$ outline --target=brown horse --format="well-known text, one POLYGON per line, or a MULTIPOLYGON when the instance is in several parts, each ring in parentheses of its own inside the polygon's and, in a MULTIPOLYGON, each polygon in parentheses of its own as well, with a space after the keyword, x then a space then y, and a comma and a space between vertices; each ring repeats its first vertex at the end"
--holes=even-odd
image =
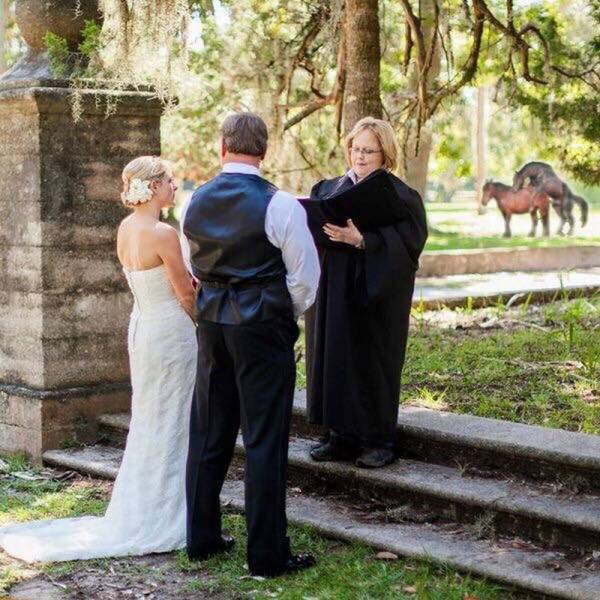
POLYGON ((551 201, 549 196, 543 192, 537 191, 534 186, 527 186, 515 192, 512 187, 499 182, 489 180, 484 185, 482 191, 482 205, 486 206, 491 198, 495 199, 505 222, 504 237, 511 237, 510 221, 513 214, 524 214, 529 213, 531 216, 532 226, 529 236, 535 237, 537 222, 541 218, 544 236, 549 236, 549 208, 551 201))
POLYGON ((562 236, 565 224, 569 223, 568 235, 572 235, 574 227, 573 207, 576 203, 581 210, 581 223, 582 227, 586 225, 589 209, 587 201, 583 198, 574 194, 570 188, 554 171, 551 165, 536 160, 525 165, 513 175, 513 190, 519 190, 524 186, 528 179, 538 192, 546 193, 551 197, 553 206, 560 218, 560 223, 557 233, 562 236))

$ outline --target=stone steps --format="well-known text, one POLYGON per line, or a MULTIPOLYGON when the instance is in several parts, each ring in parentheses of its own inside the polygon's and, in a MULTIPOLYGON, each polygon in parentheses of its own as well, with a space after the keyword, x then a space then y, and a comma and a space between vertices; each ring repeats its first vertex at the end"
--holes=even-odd
POLYGON ((116 478, 123 455, 123 449, 102 445, 95 445, 81 448, 76 448, 61 450, 49 450, 43 453, 43 457, 44 463, 54 466, 72 470, 91 476, 112 480, 116 478))
MULTIPOLYGON (((326 493, 352 493, 369 500, 386 511, 402 515, 416 513, 430 519, 440 519, 469 524, 521 537, 550 546, 561 546, 588 552, 600 549, 600 495, 556 494, 552 488, 511 479, 490 478, 487 473, 483 476, 463 473, 455 468, 410 460, 401 460, 384 468, 373 470, 360 469, 349 463, 317 463, 309 458, 310 441, 293 437, 289 448, 290 485, 307 485, 312 488, 325 489, 326 493)), ((243 452, 241 440, 237 452, 243 452)))
MULTIPOLYGON (((351 542, 358 542, 406 556, 439 562, 455 568, 520 588, 560 598, 587 600, 597 599, 600 588, 600 570, 592 570, 593 561, 554 549, 545 549, 514 537, 499 536, 492 539, 480 539, 482 532, 475 528, 444 520, 429 522, 390 522, 389 514, 374 510, 372 501, 361 501, 355 490, 368 484, 369 489, 402 492, 412 486, 419 493, 427 484, 440 495, 448 494, 454 502, 467 497, 471 481, 460 490, 456 476, 440 469, 418 474, 416 465, 399 463, 378 471, 362 471, 349 465, 309 463, 324 476, 331 470, 351 484, 328 494, 313 490, 314 482, 291 488, 288 504, 288 518, 293 523, 312 526, 325 535, 351 542)), ((44 454, 44 460, 50 464, 78 470, 92 475, 115 478, 122 450, 104 445, 87 448, 49 451, 44 454)), ((570 516, 565 503, 555 500, 554 517, 571 520, 574 526, 598 527, 590 510, 587 514, 581 502, 570 516)), ((494 493, 508 491, 498 482, 490 482, 490 494, 480 500, 500 510, 527 510, 527 503, 510 497, 493 497, 494 493)), ((235 510, 243 510, 243 484, 238 481, 226 481, 222 497, 223 503, 235 510)), ((295 472, 310 469, 306 456, 307 440, 296 440, 290 446, 290 464, 295 472)), ((550 510, 541 498, 531 497, 529 509, 531 514, 539 518, 550 510)))
MULTIPOLYGON (((472 525, 491 533, 499 531, 553 547, 567 547, 580 553, 600 550, 600 496, 596 494, 575 495, 564 491, 558 491, 553 487, 485 473, 479 474, 466 473, 456 468, 404 459, 382 469, 372 470, 360 469, 349 463, 316 463, 309 458, 310 440, 292 437, 289 449, 290 485, 319 490, 321 494, 351 493, 380 507, 381 511, 402 516, 406 514, 427 520, 445 520, 472 525)), ((77 470, 87 470, 98 476, 111 478, 116 475, 121 456, 121 449, 99 445, 71 451, 50 451, 44 454, 44 461, 77 470)), ((235 452, 240 457, 244 451, 240 438, 235 452)))
MULTIPOLYGON (((400 457, 436 464, 448 465, 463 471, 494 471, 496 475, 521 476, 527 479, 552 483, 563 489, 575 491, 600 491, 600 436, 596 436, 467 415, 463 415, 412 407, 400 408, 398 423, 398 447, 400 457)), ((123 446, 130 419, 127 414, 103 415, 99 420, 102 434, 108 443, 123 446)), ((306 399, 304 391, 297 391, 294 400, 292 436, 317 438, 321 429, 306 423, 306 399)))

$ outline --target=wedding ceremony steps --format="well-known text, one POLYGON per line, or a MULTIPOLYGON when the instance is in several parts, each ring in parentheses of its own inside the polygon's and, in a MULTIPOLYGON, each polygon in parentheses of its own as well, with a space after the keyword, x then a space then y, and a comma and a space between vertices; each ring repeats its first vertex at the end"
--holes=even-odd
MULTIPOLYGON (((600 436, 572 432, 464 414, 452 413, 417 407, 400 406, 397 428, 397 437, 400 456, 426 462, 440 463, 464 469, 497 470, 535 480, 549 481, 562 486, 600 491, 600 436)), ((318 437, 321 429, 306 423, 306 390, 297 390, 294 399, 292 434, 305 437, 318 437)))
MULTIPOLYGON (((400 457, 427 462, 444 464, 465 470, 498 470, 513 475, 519 474, 528 479, 551 482, 561 487, 600 491, 600 436, 590 435, 463 414, 459 414, 414 407, 400 407, 397 430, 400 457)), ((101 415, 99 422, 101 434, 106 441, 115 445, 124 445, 129 423, 129 413, 101 415)), ((291 432, 293 436, 316 438, 322 433, 320 429, 306 422, 306 395, 304 389, 295 392, 291 432)))
MULTIPOLYGON (((288 504, 288 518, 291 523, 311 526, 324 535, 350 542, 357 542, 401 555, 436 562, 516 587, 554 597, 581 600, 597 599, 600 588, 600 567, 591 555, 580 555, 563 548, 545 548, 519 537, 501 534, 487 537, 481 527, 462 524, 451 519, 418 520, 408 512, 389 510, 378 501, 360 499, 356 479, 364 476, 363 484, 372 483, 374 489, 407 486, 412 482, 416 490, 426 484, 425 472, 420 479, 411 466, 400 462, 378 471, 362 471, 348 464, 313 464, 323 477, 329 470, 349 483, 345 488, 326 491, 315 489, 314 482, 304 484, 297 480, 299 468, 308 467, 308 458, 304 455, 308 442, 304 440, 293 440, 290 449, 290 463, 291 477, 288 504)), ((93 447, 45 452, 45 462, 96 476, 111 478, 116 476, 122 449, 98 445, 93 447)), ((224 506, 236 511, 243 511, 243 482, 229 479, 223 488, 222 501, 224 506)), ((592 525, 585 520, 594 518, 590 512, 586 517, 581 504, 574 515, 566 516, 566 505, 557 500, 554 510, 573 523, 592 525)), ((451 483, 443 483, 444 472, 432 478, 440 494, 451 490, 451 483)), ((511 507, 509 498, 499 499, 498 508, 527 510, 524 502, 511 507)), ((531 515, 543 512, 542 504, 533 504, 531 515)), ((494 487, 500 485, 494 481, 490 489, 502 492, 494 487)), ((492 503, 492 496, 488 494, 487 502, 492 503)), ((470 485, 466 477, 465 488, 470 485)), ((460 490, 454 489, 455 497, 460 490)))
MULTIPOLYGON (((352 463, 315 463, 307 454, 320 430, 306 423, 305 393, 296 391, 289 454, 289 513, 291 522, 313 526, 326 535, 409 556, 446 563, 457 568, 525 589, 564 598, 600 598, 600 437, 412 407, 401 408, 397 427, 402 459, 387 467, 375 470, 358 469, 352 463)), ((115 478, 129 427, 129 414, 111 414, 99 418, 102 443, 95 446, 45 452, 44 459, 47 463, 105 478, 115 478)), ((242 510, 243 494, 238 481, 227 481, 222 500, 236 510, 242 510)), ((235 461, 243 463, 243 446, 238 439, 235 461)))
MULTIPOLYGON (((374 470, 360 469, 347 462, 318 463, 311 460, 308 454, 312 441, 300 438, 291 438, 289 448, 290 486, 325 487, 327 493, 350 492, 379 505, 400 516, 404 513, 411 515, 417 511, 420 519, 444 519, 486 528, 488 532, 501 531, 550 545, 576 548, 579 552, 600 550, 600 495, 574 494, 567 490, 556 491, 555 486, 534 484, 508 478, 501 478, 498 473, 471 474, 455 468, 410 460, 401 460, 385 468, 374 470)), ((97 445, 79 449, 47 451, 43 459, 48 463, 106 478, 115 478, 123 450, 110 446, 97 445)), ((240 456, 244 451, 240 438, 235 452, 240 456)))
MULTIPOLYGON (((374 519, 367 513, 355 511, 352 501, 332 501, 326 497, 296 495, 290 494, 287 506, 288 521, 298 525, 310 526, 323 535, 349 542, 356 542, 399 555, 437 563, 515 587, 553 597, 574 600, 598 600, 600 591, 600 571, 590 572, 581 561, 569 559, 562 552, 528 546, 518 541, 493 541, 477 538, 463 529, 451 526, 445 528, 422 524, 381 522, 374 519)), ((243 511, 243 483, 226 481, 222 495, 222 504, 237 511, 243 511)))
MULTIPOLYGON (((311 487, 320 482, 332 493, 356 494, 383 507, 391 515, 436 519, 445 519, 522 537, 551 546, 562 546, 591 551, 600 549, 600 495, 577 495, 567 492, 558 494, 549 486, 532 485, 511 479, 502 479, 465 473, 456 468, 408 460, 401 460, 384 468, 372 470, 359 468, 348 462, 331 462, 317 463, 309 458, 310 441, 293 437, 289 447, 290 485, 308 483, 311 487)), ((237 452, 243 452, 243 445, 239 443, 237 452)))
POLYGON ((95 445, 82 448, 61 450, 52 450, 46 451, 43 455, 44 463, 53 466, 76 471, 88 475, 101 478, 115 480, 123 455, 123 449, 110 446, 95 445))

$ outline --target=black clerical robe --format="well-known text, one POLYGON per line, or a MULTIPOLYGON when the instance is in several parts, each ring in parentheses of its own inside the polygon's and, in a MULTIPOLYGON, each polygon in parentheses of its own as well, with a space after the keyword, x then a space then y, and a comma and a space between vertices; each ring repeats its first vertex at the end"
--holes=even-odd
MULTIPOLYGON (((363 233, 366 248, 360 250, 343 243, 319 241, 318 246, 322 272, 316 303, 306 314, 307 396, 309 421, 326 427, 367 447, 393 447, 398 411, 401 373, 404 361, 414 284, 418 261, 427 237, 425 210, 419 194, 390 173, 397 202, 404 204, 401 221, 363 233)), ((321 181, 312 188, 311 198, 321 200, 355 185, 347 175, 339 178, 321 181)))

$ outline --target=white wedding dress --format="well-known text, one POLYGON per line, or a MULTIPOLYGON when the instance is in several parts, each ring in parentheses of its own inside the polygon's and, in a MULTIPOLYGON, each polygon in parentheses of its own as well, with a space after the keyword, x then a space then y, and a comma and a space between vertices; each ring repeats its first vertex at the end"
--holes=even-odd
POLYGON ((142 271, 124 271, 135 300, 130 320, 128 339, 133 396, 131 422, 122 464, 115 482, 111 499, 104 516, 49 520, 13 525, 0 529, 0 546, 10 555, 29 562, 44 562, 143 554, 170 551, 184 546, 186 537, 185 474, 189 438, 188 427, 196 370, 197 348, 194 325, 177 300, 167 276, 165 266, 142 271))

